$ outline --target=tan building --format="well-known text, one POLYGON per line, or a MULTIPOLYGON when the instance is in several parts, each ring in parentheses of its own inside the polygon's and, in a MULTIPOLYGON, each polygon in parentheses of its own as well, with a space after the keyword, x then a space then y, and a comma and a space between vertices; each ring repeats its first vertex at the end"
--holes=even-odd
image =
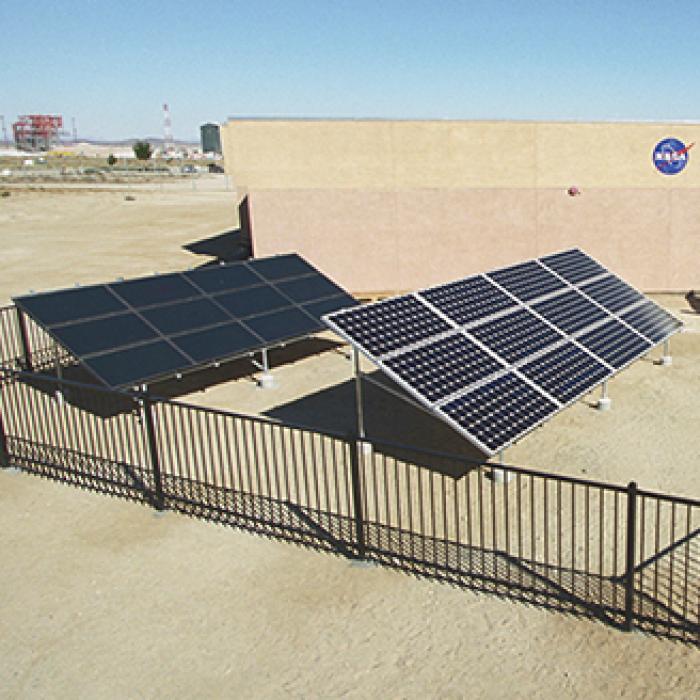
POLYGON ((663 175, 653 163, 654 148, 662 139, 673 137, 688 145, 700 140, 700 123, 582 123, 262 119, 229 121, 222 129, 225 165, 241 197, 247 193, 255 255, 297 251, 354 293, 411 290, 574 246, 581 247, 645 291, 682 290, 700 286, 700 149, 686 153, 687 166, 676 175, 663 175), (568 189, 576 186, 581 195, 571 196, 568 189))

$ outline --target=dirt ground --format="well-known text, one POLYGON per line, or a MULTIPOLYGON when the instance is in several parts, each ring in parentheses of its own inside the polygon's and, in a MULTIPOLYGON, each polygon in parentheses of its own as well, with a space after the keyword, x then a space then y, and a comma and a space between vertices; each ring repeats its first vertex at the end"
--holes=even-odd
MULTIPOLYGON (((0 698, 49 697, 495 697, 700 697, 699 650, 637 633, 624 634, 605 625, 465 591, 377 567, 357 566, 343 559, 169 513, 158 515, 145 507, 6 470, 0 476, 0 698)), ((204 261, 181 249, 183 245, 237 227, 233 192, 176 187, 138 191, 135 201, 125 201, 125 192, 17 192, 0 200, 1 304, 14 294, 184 268, 204 261)), ((687 322, 688 332, 673 339, 674 365, 667 369, 641 360, 611 382, 612 412, 592 411, 593 395, 573 406, 507 452, 508 462, 619 483, 635 479, 642 487, 699 497, 696 387, 700 381, 700 324, 678 295, 656 298, 687 322)), ((271 352, 276 388, 261 391, 241 367, 238 379, 184 395, 186 401, 343 429, 352 423, 351 368, 343 348, 299 357, 290 349, 271 352)), ((448 432, 429 418, 368 395, 368 423, 380 438, 388 427, 386 413, 401 411, 399 439, 450 449, 448 432)))

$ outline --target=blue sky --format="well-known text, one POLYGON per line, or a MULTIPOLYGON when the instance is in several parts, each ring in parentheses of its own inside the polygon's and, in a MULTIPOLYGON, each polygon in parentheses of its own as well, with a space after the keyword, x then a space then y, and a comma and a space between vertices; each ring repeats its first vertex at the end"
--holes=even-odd
POLYGON ((521 1, 277 0, 182 2, 76 0, 72 2, 4 0, 0 3, 0 111, 8 124, 24 112, 62 113, 67 123, 75 116, 79 136, 118 139, 162 134, 162 103, 170 103, 175 138, 198 139, 198 125, 207 120, 223 121, 230 116, 266 116, 574 120, 700 120, 700 93, 698 86, 700 4, 697 0, 660 3, 651 0, 521 1))

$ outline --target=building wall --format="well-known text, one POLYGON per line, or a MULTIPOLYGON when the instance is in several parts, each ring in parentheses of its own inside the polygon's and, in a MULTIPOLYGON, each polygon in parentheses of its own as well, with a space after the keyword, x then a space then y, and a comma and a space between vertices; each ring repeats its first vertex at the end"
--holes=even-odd
POLYGON ((688 144, 700 139, 700 124, 595 124, 482 122, 286 121, 230 121, 222 130, 226 167, 240 193, 249 193, 255 255, 297 250, 353 292, 414 289, 574 245, 583 248, 645 290, 672 290, 700 287, 700 165, 693 150, 685 171, 672 177, 658 173, 652 163, 652 148, 662 138, 673 136, 688 144), (582 196, 570 197, 565 190, 575 184, 582 196))

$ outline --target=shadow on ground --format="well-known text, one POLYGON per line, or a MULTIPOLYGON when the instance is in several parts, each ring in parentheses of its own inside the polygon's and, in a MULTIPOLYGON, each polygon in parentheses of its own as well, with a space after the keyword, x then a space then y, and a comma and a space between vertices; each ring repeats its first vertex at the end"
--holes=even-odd
MULTIPOLYGON (((409 453, 402 450, 401 445, 418 445, 422 449, 451 454, 453 459, 443 461, 437 455, 430 458, 430 464, 421 465, 457 478, 476 466, 485 462, 487 457, 451 428, 440 420, 369 382, 363 380, 363 407, 365 435, 380 442, 374 450, 397 459, 408 460, 409 453), (464 458, 464 463, 456 463, 454 455, 464 458)), ((354 436, 357 430, 355 392, 355 382, 351 379, 342 383, 305 396, 267 411, 264 415, 282 422, 313 426, 317 429, 354 436)), ((367 375, 373 380, 379 381, 382 373, 378 371, 367 375)), ((410 460, 415 462, 416 452, 410 451, 410 460)), ((392 385, 391 390, 403 393, 399 387, 392 385)))
MULTIPOLYGON (((66 403, 104 418, 134 410, 134 399, 126 392, 122 393, 107 391, 97 379, 80 364, 73 362, 61 366, 61 382, 57 382, 56 368, 52 367, 39 372, 22 374, 19 380, 48 395, 55 395, 58 388, 66 403)), ((253 357, 243 357, 185 374, 180 379, 170 378, 149 384, 148 389, 150 396, 166 399, 173 399, 208 389, 218 385, 241 380, 256 381, 255 376, 261 371, 252 363, 253 357)), ((322 338, 312 337, 285 346, 271 349, 267 354, 272 368, 293 363, 305 358, 336 350, 340 347, 340 343, 322 338)))

